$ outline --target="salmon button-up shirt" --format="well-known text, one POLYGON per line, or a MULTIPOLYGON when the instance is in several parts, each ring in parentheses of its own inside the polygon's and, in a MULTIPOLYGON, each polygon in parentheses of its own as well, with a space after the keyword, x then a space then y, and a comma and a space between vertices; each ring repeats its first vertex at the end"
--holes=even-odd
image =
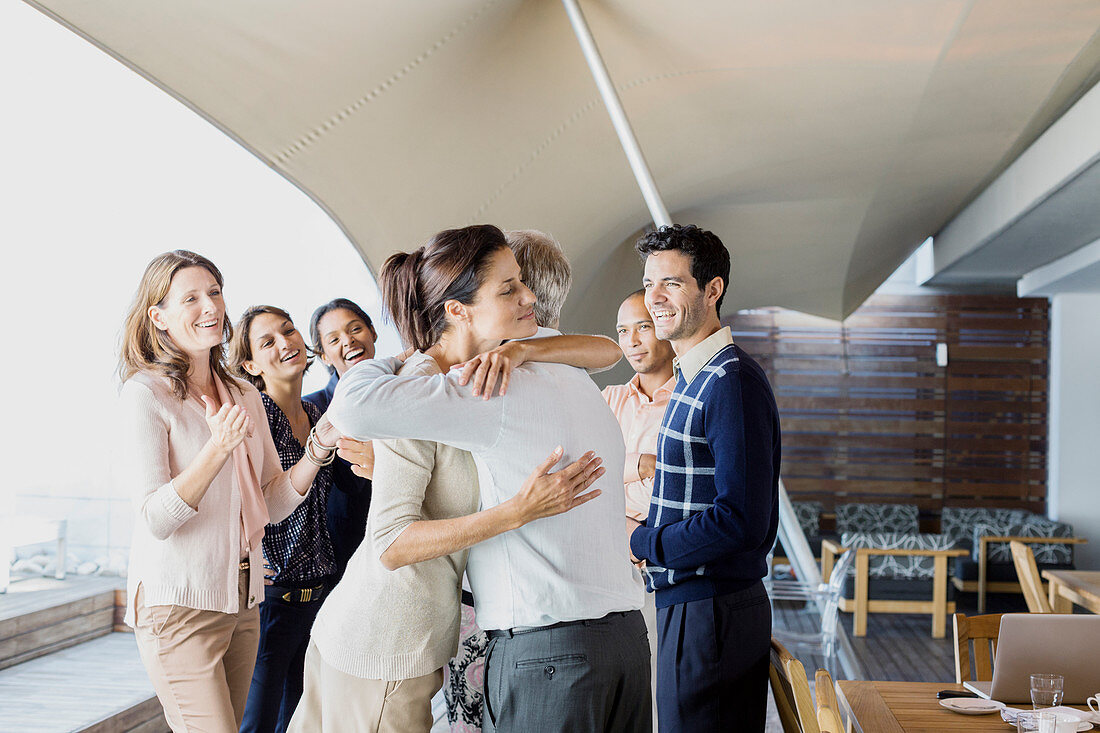
POLYGON ((626 501, 626 516, 644 523, 648 516, 653 487, 653 478, 642 479, 638 472, 639 457, 643 454, 656 454, 658 435, 665 411, 676 384, 675 375, 656 390, 652 400, 639 389, 640 376, 636 374, 627 384, 607 386, 602 393, 622 429, 627 452, 623 479, 626 501))

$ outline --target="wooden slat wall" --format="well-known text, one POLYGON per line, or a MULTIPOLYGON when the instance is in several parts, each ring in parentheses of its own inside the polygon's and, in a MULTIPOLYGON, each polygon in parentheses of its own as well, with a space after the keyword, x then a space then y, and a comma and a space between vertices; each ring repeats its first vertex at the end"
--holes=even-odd
POLYGON ((855 501, 916 503, 925 514, 938 514, 944 505, 1016 507, 1045 512, 1046 477, 1047 389, 1049 329, 1047 300, 982 295, 874 296, 842 324, 776 308, 744 311, 724 320, 733 328, 735 340, 767 369, 780 408, 783 432, 783 478, 792 498, 820 499, 830 511, 835 504, 855 501), (936 343, 948 343, 948 367, 936 366, 936 343))

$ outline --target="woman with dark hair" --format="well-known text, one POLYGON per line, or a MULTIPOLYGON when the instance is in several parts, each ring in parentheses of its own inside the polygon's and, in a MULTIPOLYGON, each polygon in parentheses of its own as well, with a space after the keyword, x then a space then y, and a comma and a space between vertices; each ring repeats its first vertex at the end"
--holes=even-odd
MULTIPOLYGON (((324 388, 308 395, 303 399, 316 405, 322 413, 327 410, 340 377, 355 363, 374 358, 377 334, 369 315, 353 301, 345 298, 337 298, 317 308, 310 319, 310 332, 313 351, 331 372, 330 380, 324 388)), ((338 577, 342 576, 347 564, 364 537, 371 496, 370 467, 354 466, 338 456, 332 467, 332 486, 327 505, 327 523, 335 554, 338 577)))
POLYGON ((318 307, 313 313, 310 320, 310 336, 313 350, 330 371, 330 380, 323 389, 308 395, 306 399, 314 402, 324 411, 331 400, 339 379, 353 364, 374 358, 377 333, 370 317, 358 304, 346 298, 336 298, 318 307))
MULTIPOLYGON (((308 498, 283 521, 267 525, 262 543, 268 580, 265 589, 265 601, 260 608, 260 645, 240 732, 285 731, 301 694, 304 658, 311 626, 325 596, 336 582, 337 565, 326 521, 326 509, 331 481, 330 465, 319 469, 308 498)), ((314 405, 302 399, 303 376, 311 364, 304 339, 285 310, 265 305, 249 308, 238 321, 230 346, 229 361, 236 373, 259 389, 269 427, 283 467, 293 465, 304 456, 309 434, 321 419, 322 412, 314 405)))
MULTIPOLYGON (((458 637, 460 588, 467 548, 543 517, 555 515, 585 503, 599 492, 582 493, 603 471, 592 452, 558 472, 549 471, 561 458, 560 448, 531 472, 522 488, 509 502, 478 513, 478 471, 470 453, 425 440, 375 441, 374 494, 368 523, 369 537, 352 558, 345 575, 317 615, 307 653, 305 692, 291 724, 291 731, 427 731, 431 726, 430 699, 441 688, 444 664, 455 654, 458 637)), ((438 233, 429 244, 410 254, 398 253, 385 262, 380 275, 385 305, 398 324, 405 342, 418 350, 404 362, 403 375, 440 375, 484 351, 490 331, 518 339, 534 334, 532 293, 517 279, 501 289, 494 276, 504 258, 516 263, 500 230, 493 227, 470 227, 438 233), (410 311, 427 316, 408 329, 410 311)), ((589 367, 590 355, 592 337, 562 337, 529 342, 532 359, 551 357, 589 367)))
POLYGON ((284 520, 304 499, 320 467, 334 455, 335 432, 326 421, 307 437, 305 458, 284 470, 267 425, 260 395, 251 384, 232 378, 226 366, 223 345, 232 335, 222 295, 223 275, 209 259, 183 249, 157 256, 146 269, 124 324, 120 362, 120 432, 117 476, 132 495, 137 514, 128 564, 126 623, 134 628, 138 649, 173 731, 230 731, 240 726, 259 641, 259 608, 263 586, 260 551, 266 524, 284 520))

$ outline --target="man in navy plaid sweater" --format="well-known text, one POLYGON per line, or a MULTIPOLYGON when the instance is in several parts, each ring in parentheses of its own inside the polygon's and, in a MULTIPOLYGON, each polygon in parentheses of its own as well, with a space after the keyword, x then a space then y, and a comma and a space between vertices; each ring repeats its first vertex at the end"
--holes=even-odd
POLYGON ((658 638, 657 695, 659 728, 663 733, 678 731, 765 731, 771 616, 769 600, 762 583, 778 523, 778 483, 781 445, 778 411, 765 372, 733 342, 729 327, 722 328, 719 315, 730 272, 729 254, 718 237, 697 227, 673 225, 645 235, 635 246, 645 263, 645 304, 653 316, 658 338, 669 340, 675 352, 676 385, 660 430, 654 492, 645 526, 628 519, 631 554, 647 563, 648 589, 656 594, 658 638))

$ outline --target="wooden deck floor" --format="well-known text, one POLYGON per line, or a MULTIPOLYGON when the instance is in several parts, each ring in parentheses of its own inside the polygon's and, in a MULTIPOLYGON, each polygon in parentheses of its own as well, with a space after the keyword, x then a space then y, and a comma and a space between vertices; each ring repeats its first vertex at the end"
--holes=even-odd
MULTIPOLYGON (((159 705, 153 695, 152 686, 138 656, 133 635, 128 633, 112 633, 77 646, 0 671, 0 731, 34 731, 42 733, 86 730, 95 723, 127 711, 135 721, 143 722, 152 713, 159 714, 159 705)), ((152 726, 148 730, 164 730, 162 724, 152 726)), ((108 728, 122 731, 126 726, 108 728)))
MULTIPOLYGON (((860 638, 851 637, 851 614, 841 614, 841 621, 847 632, 867 678, 875 680, 950 681, 954 678, 952 638, 936 639, 931 638, 930 617, 925 615, 901 615, 873 614, 869 615, 867 636, 860 638)), ((820 615, 815 607, 799 608, 788 602, 776 602, 773 606, 775 627, 801 632, 811 632, 820 627, 820 615)), ((824 658, 808 657, 801 659, 808 672, 824 666, 824 658)))
MULTIPOLYGON (((905 614, 869 614, 867 636, 860 638, 852 636, 852 614, 841 613, 840 618, 864 670, 866 679, 900 681, 949 682, 954 680, 954 658, 951 622, 949 618, 945 639, 931 638, 931 615, 905 614)), ((773 607, 774 627, 809 633, 819 628, 820 617, 815 608, 806 608, 787 602, 774 602, 773 607)), ((990 595, 988 613, 1016 612, 1028 610, 1021 597, 990 595)), ((976 598, 971 594, 961 594, 957 600, 957 611, 969 615, 976 614, 976 598)), ((801 660, 809 673, 824 665, 824 659, 811 657, 801 660)))
POLYGON ((19 579, 11 583, 7 592, 0 595, 0 621, 52 608, 89 597, 98 593, 125 587, 125 579, 116 577, 76 576, 72 574, 63 580, 48 577, 19 579))

